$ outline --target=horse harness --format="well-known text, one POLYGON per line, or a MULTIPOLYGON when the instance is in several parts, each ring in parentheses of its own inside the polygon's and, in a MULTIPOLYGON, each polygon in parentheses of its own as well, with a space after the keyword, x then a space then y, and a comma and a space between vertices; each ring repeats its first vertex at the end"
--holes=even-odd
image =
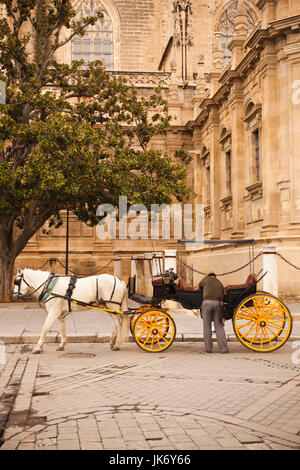
MULTIPOLYGON (((56 294, 53 290, 57 281, 59 277, 65 277, 63 276, 57 275, 51 272, 49 276, 39 287, 29 294, 30 296, 37 291, 43 286, 43 289, 38 298, 39 304, 43 303, 46 304, 50 300, 57 298, 62 298, 68 300, 69 309, 69 313, 72 312, 71 307, 71 302, 75 300, 72 296, 77 280, 77 276, 70 276, 68 287, 65 294, 66 295, 56 294)), ((99 298, 99 294, 98 277, 96 279, 96 302, 91 302, 90 304, 80 301, 75 301, 79 304, 85 306, 93 305, 95 303, 98 305, 102 304, 106 307, 108 303, 112 303, 120 306, 122 302, 112 301, 115 292, 116 286, 116 278, 114 275, 114 285, 112 290, 111 295, 109 300, 104 300, 103 298, 99 298)), ((18 286, 18 294, 21 295, 20 292, 22 280, 29 288, 30 286, 25 279, 23 272, 18 279, 17 277, 14 281, 14 284, 18 286)), ((27 297, 24 294, 23 297, 27 297)))
MULTIPOLYGON (((66 291, 65 295, 56 294, 53 289, 59 277, 63 277, 57 275, 51 272, 38 299, 39 303, 41 302, 46 304, 50 300, 54 298, 63 298, 68 301, 69 309, 69 313, 72 312, 71 306, 72 300, 73 302, 72 296, 77 280, 77 276, 70 276, 68 287, 66 291)), ((112 290, 111 295, 109 300, 104 300, 103 298, 99 298, 99 294, 98 277, 96 279, 96 302, 91 302, 90 305, 96 304, 97 305, 103 304, 106 308, 106 303, 112 303, 120 306, 122 302, 117 302, 112 300, 115 292, 116 284, 116 278, 114 275, 114 285, 112 290)), ((80 301, 75 302, 84 306, 88 306, 90 304, 80 301)))

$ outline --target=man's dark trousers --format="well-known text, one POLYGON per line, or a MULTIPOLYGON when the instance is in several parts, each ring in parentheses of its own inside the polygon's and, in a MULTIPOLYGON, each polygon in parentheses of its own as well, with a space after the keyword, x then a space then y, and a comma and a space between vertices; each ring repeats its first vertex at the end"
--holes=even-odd
POLYGON ((218 345, 222 353, 223 352, 227 352, 227 342, 225 333, 224 328, 221 322, 220 315, 221 304, 220 301, 212 300, 204 300, 202 304, 203 331, 204 337, 205 348, 207 352, 211 352, 213 348, 212 333, 212 320, 214 323, 218 345))

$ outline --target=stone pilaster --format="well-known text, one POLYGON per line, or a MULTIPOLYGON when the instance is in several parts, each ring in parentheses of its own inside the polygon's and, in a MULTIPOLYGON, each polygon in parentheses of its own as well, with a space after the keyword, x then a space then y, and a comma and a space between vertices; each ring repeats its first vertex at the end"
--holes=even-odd
POLYGON ((279 217, 279 197, 276 183, 278 172, 278 134, 273 130, 278 129, 278 107, 277 68, 277 60, 274 45, 272 41, 266 41, 261 64, 261 81, 262 103, 262 168, 264 221, 262 228, 261 235, 271 235, 277 232, 279 217))
POLYGON ((211 138, 210 153, 210 169, 211 205, 211 214, 210 229, 211 233, 210 238, 215 239, 220 238, 221 232, 220 207, 221 187, 220 182, 222 178, 221 171, 221 153, 219 141, 220 125, 218 108, 215 106, 210 109, 209 126, 211 138))
POLYGON ((235 33, 234 37, 229 46, 232 53, 231 64, 231 69, 235 70, 237 66, 243 58, 244 54, 243 47, 244 47, 244 43, 247 37, 248 31, 248 22, 246 9, 244 0, 239 0, 238 3, 237 11, 235 19, 235 33))
POLYGON ((243 119, 243 90, 241 80, 235 79, 233 85, 229 105, 231 109, 231 128, 232 132, 231 136, 232 140, 231 147, 231 159, 232 201, 232 211, 233 219, 232 238, 241 238, 244 236, 245 222, 244 194, 245 180, 245 167, 244 163, 245 159, 245 143, 246 139, 243 119))

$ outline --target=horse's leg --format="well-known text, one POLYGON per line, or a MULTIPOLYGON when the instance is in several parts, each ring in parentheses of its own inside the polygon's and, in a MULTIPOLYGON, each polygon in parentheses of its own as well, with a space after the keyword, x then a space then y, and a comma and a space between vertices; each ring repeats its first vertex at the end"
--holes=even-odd
MULTIPOLYGON (((115 329, 113 334, 111 338, 111 349, 115 351, 119 350, 122 343, 129 339, 129 315, 116 314, 112 315, 115 322, 115 329)), ((119 310, 126 311, 127 309, 127 291, 125 290, 122 302, 119 310)))
POLYGON ((129 334, 129 316, 118 314, 119 315, 115 315, 116 331, 116 336, 113 345, 111 343, 111 349, 115 351, 119 350, 121 345, 122 344, 126 341, 128 340, 129 334))
POLYGON ((46 320, 40 337, 36 347, 32 352, 33 354, 37 354, 41 352, 43 347, 43 346, 46 336, 54 322, 58 319, 61 314, 61 313, 60 309, 54 309, 49 311, 46 320))
POLYGON ((65 317, 63 316, 64 317, 60 317, 59 320, 61 327, 61 341, 57 349, 55 350, 59 351, 63 350, 67 342, 66 330, 65 317))
POLYGON ((116 342, 117 334, 117 326, 116 315, 112 314, 110 314, 110 316, 114 322, 115 324, 115 326, 112 335, 111 333, 110 342, 110 346, 113 351, 116 342))
POLYGON ((110 345, 112 350, 114 351, 118 351, 120 348, 121 343, 120 340, 120 329, 121 327, 119 315, 115 315, 117 314, 113 315, 115 323, 115 329, 111 337, 111 341, 110 345))

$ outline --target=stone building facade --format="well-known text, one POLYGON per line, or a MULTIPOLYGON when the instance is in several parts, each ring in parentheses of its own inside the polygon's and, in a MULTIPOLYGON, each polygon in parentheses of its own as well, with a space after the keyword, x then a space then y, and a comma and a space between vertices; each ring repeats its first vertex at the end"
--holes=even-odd
MULTIPOLYGON (((102 24, 95 25, 81 41, 75 41, 60 52, 61 61, 67 61, 79 57, 91 59, 102 57, 111 73, 120 73, 137 86, 141 94, 148 94, 159 84, 168 100, 170 114, 173 118, 167 136, 156 137, 152 145, 172 154, 181 149, 191 153, 193 159, 189 166, 189 181, 196 195, 196 202, 204 205, 205 223, 204 230, 206 239, 254 239, 254 253, 258 254, 265 244, 274 244, 283 256, 300 267, 300 0, 77 0, 75 5, 79 14, 102 6, 105 12, 102 24)), ((96 238, 96 229, 90 229, 71 216, 70 225, 70 269, 84 273, 95 272, 114 256, 122 257, 122 276, 127 277, 130 273, 131 255, 177 248, 176 239, 150 241, 112 240, 102 241, 96 238)), ((185 251, 184 255, 190 265, 200 271, 217 266, 216 272, 221 273, 248 262, 248 248, 220 245, 214 248, 210 245, 196 251, 185 251)), ((64 260, 65 240, 65 225, 54 232, 45 227, 31 240, 19 259, 19 264, 38 267, 49 258, 64 260)), ((279 280, 279 293, 288 298, 300 296, 300 272, 278 258, 279 280)), ((243 279, 249 273, 249 267, 223 278, 224 284, 243 279)), ((255 268, 259 272, 262 260, 258 258, 255 268)), ((194 273, 194 284, 201 274, 194 273)), ((63 266, 56 264, 57 272, 63 266)), ((111 264, 106 271, 113 269, 111 264)))

